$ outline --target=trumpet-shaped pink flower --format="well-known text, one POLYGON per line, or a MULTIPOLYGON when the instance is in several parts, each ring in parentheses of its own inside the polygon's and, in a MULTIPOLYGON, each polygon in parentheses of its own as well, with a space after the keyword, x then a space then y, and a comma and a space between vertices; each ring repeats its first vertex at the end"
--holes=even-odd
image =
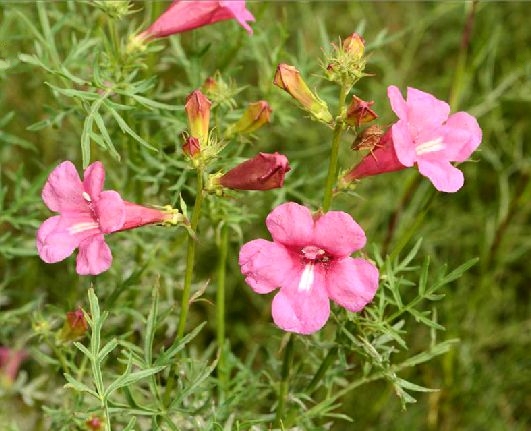
POLYGON ((482 133, 476 119, 466 112, 458 112, 451 115, 449 105, 428 93, 409 87, 407 91, 407 102, 402 96, 398 88, 391 85, 387 90, 393 111, 398 115, 399 121, 392 125, 391 136, 386 134, 382 139, 381 147, 365 157, 345 178, 352 179, 401 169, 417 165, 420 173, 430 179, 437 190, 444 192, 455 192, 464 185, 464 174, 450 162, 462 162, 469 158, 481 142, 482 133))
POLYGON ((240 251, 239 262, 247 284, 258 294, 267 294, 280 287, 272 302, 272 313, 275 324, 286 331, 307 334, 313 333, 323 327, 329 317, 330 309, 330 299, 350 311, 357 312, 373 299, 378 286, 378 269, 370 262, 361 258, 350 258, 351 254, 365 245, 366 239, 364 232, 348 213, 337 211, 331 211, 324 214, 313 216, 308 208, 292 202, 277 206, 267 217, 266 225, 274 241, 259 239, 246 243, 240 251))
POLYGON ((123 200, 117 192, 112 190, 103 191, 105 172, 101 162, 95 162, 87 167, 82 182, 73 164, 69 161, 64 161, 50 173, 42 192, 42 198, 49 209, 60 214, 46 219, 38 229, 36 243, 39 255, 44 262, 53 263, 61 261, 72 254, 74 250, 78 248, 76 271, 82 275, 96 275, 108 270, 112 261, 112 254, 104 239, 105 234, 153 223, 169 222, 174 217, 173 213, 144 207, 123 200))
POLYGON ((247 22, 255 20, 254 16, 246 8, 245 1, 241 0, 214 1, 206 0, 174 0, 168 9, 146 30, 139 36, 142 38, 158 38, 195 29, 196 28, 212 24, 223 20, 234 19, 252 35, 252 30, 247 22))
POLYGON ((12 384, 16 380, 20 367, 22 363, 28 356, 26 352, 22 350, 16 350, 8 348, 9 347, 0 346, 0 384, 6 386, 12 384))

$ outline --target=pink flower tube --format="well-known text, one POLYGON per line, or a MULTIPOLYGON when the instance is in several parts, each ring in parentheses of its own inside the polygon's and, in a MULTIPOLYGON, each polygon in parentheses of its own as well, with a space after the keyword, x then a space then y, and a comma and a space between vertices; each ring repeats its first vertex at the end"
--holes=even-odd
POLYGON ((291 202, 276 207, 267 217, 266 225, 274 241, 259 239, 244 244, 239 255, 239 263, 246 282, 256 293, 267 294, 280 287, 272 302, 272 313, 275 324, 286 331, 308 335, 321 329, 329 318, 331 300, 350 311, 357 312, 363 309, 373 298, 377 289, 379 274, 377 268, 370 262, 361 258, 350 258, 351 254, 365 245, 367 239, 362 229, 349 214, 339 211, 330 211, 324 214, 313 216, 308 208, 291 202))
POLYGON ((61 261, 72 254, 74 250, 78 248, 76 271, 81 275, 96 275, 108 270, 112 261, 112 254, 104 239, 105 234, 133 228, 154 223, 173 223, 175 215, 173 210, 163 211, 145 207, 124 201, 116 191, 111 190, 103 191, 105 172, 101 162, 95 162, 88 166, 84 173, 84 181, 81 180, 73 164, 69 161, 64 161, 50 173, 42 192, 42 198, 49 209, 60 214, 49 218, 42 223, 37 232, 36 244, 39 255, 47 264, 61 261))
POLYGON ((255 21, 254 17, 246 7, 245 1, 238 0, 220 1, 198 0, 174 0, 168 9, 164 11, 160 17, 146 30, 140 34, 140 38, 159 38, 192 30, 203 26, 210 25, 222 20, 234 19, 252 35, 252 30, 247 21, 255 21))
POLYGON ((0 383, 10 385, 16 380, 20 367, 22 363, 28 356, 26 352, 22 350, 14 350, 4 346, 0 346, 0 383))
POLYGON ((388 89, 388 95, 393 110, 400 119, 391 127, 391 135, 382 137, 382 146, 366 156, 354 169, 346 175, 346 179, 355 179, 417 165, 419 172, 430 180, 437 190, 444 192, 455 192, 464 185, 464 174, 450 162, 462 162, 469 158, 479 145, 482 138, 482 133, 476 119, 466 112, 458 112, 451 115, 449 105, 428 93, 409 87, 407 91, 407 101, 403 98, 398 88, 391 85, 388 89))

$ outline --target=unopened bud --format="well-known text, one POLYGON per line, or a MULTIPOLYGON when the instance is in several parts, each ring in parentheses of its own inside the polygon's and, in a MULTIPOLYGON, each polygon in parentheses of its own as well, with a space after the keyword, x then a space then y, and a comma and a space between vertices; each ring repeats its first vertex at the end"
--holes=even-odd
POLYGON ((280 88, 287 92, 302 105, 302 107, 310 113, 317 119, 326 123, 332 122, 333 118, 329 111, 326 103, 315 95, 309 88, 300 75, 300 73, 295 67, 285 64, 280 64, 277 68, 273 83, 280 88))
POLYGON ((222 176, 216 181, 221 185, 227 188, 243 190, 267 190, 275 188, 279 188, 283 186, 285 175, 290 169, 287 157, 276 152, 272 154, 264 153, 260 153, 256 156, 238 165, 222 176))
POLYGON ((227 129, 226 133, 227 137, 236 133, 243 134, 248 134, 253 132, 262 127, 262 126, 270 121, 270 117, 272 110, 266 101, 260 101, 253 103, 251 103, 238 121, 227 129))
POLYGON ((185 141, 185 142, 182 147, 183 153, 190 158, 193 159, 200 154, 201 150, 199 140, 196 138, 192 136, 188 136, 185 141))
POLYGON ((93 416, 85 422, 86 425, 89 431, 99 431, 103 430, 103 421, 98 417, 97 416, 93 416))
POLYGON ((374 103, 373 101, 367 102, 361 99, 354 95, 350 104, 347 109, 346 119, 345 120, 347 124, 358 127, 362 124, 367 123, 374 120, 378 117, 376 113, 370 108, 374 103))
POLYGON ((361 60, 364 54, 365 50, 365 41, 362 36, 361 37, 358 33, 354 33, 343 40, 343 51, 350 56, 353 60, 357 61, 361 60))
POLYGON ((201 144, 206 144, 208 140, 208 135, 211 103, 201 91, 195 90, 186 98, 185 108, 188 118, 188 122, 191 136, 197 138, 201 144))
POLYGON ((65 321, 63 326, 57 335, 58 342, 68 342, 77 340, 81 338, 87 332, 88 328, 88 324, 82 309, 80 308, 75 310, 67 312, 65 321))

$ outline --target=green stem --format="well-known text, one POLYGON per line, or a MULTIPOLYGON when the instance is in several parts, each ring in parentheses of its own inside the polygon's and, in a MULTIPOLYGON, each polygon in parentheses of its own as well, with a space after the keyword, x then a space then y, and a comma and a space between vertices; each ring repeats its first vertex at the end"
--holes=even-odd
POLYGON ((289 389, 289 373, 293 357, 294 336, 290 333, 288 336, 288 341, 284 353, 279 391, 275 422, 277 427, 283 428, 286 424, 283 423, 285 415, 286 405, 289 389))
POLYGON ((219 359, 217 367, 218 379, 218 388, 220 401, 223 399, 227 386, 228 379, 227 374, 225 348, 225 291, 226 269, 226 263, 228 251, 228 228, 224 223, 221 227, 219 250, 219 259, 217 271, 217 281, 216 306, 216 321, 217 341, 219 352, 219 359))
MULTIPOLYGON (((196 238, 189 234, 187 245, 187 253, 186 268, 183 291, 181 307, 177 336, 181 338, 184 334, 189 306, 189 303, 195 258, 196 238)), ((200 168, 197 172, 197 189, 191 223, 191 229, 195 234, 199 223, 201 207, 203 198, 203 173, 200 168)))
POLYGON ((326 182, 322 208, 324 212, 328 211, 331 204, 334 186, 336 181, 340 139, 344 130, 344 125, 340 118, 345 105, 346 91, 345 87, 343 85, 340 90, 338 108, 338 118, 335 125, 332 140, 331 152, 327 177, 326 182))
MULTIPOLYGON (((186 267, 180 314, 177 334, 177 338, 182 338, 185 328, 188 311, 195 258, 196 239, 194 235, 189 235, 187 243, 187 252, 186 267)), ((194 207, 190 227, 195 235, 199 223, 202 201, 203 201, 203 173, 202 169, 198 169, 197 174, 197 187, 194 207)), ((176 366, 176 361, 170 368, 169 375, 164 395, 164 405, 169 405, 170 398, 175 384, 176 366)))
POLYGON ((306 388, 305 392, 309 395, 313 393, 319 383, 324 376, 326 371, 333 362, 338 352, 338 347, 334 345, 328 352, 325 358, 321 364, 319 368, 310 382, 306 388))

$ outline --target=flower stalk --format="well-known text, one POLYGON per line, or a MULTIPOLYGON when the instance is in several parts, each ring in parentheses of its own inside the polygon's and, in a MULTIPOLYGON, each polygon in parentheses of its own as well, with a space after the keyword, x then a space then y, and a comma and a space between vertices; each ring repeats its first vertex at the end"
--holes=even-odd
POLYGON ((219 258, 217 272, 216 310, 216 329, 217 341, 219 352, 219 358, 217 366, 218 380, 218 388, 220 403, 224 398, 224 394, 226 390, 228 381, 226 356, 225 351, 225 291, 226 269, 226 264, 228 252, 228 228, 224 223, 220 228, 220 237, 218 249, 219 251, 219 258))

